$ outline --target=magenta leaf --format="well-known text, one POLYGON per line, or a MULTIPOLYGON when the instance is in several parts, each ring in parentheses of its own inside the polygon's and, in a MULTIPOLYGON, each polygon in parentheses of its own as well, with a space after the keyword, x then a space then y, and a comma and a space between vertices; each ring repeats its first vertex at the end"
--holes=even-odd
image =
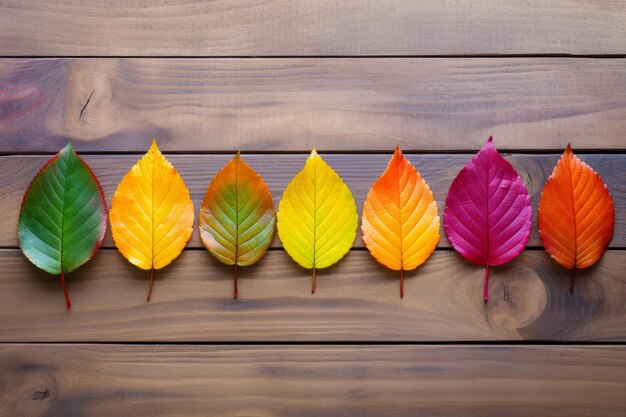
POLYGON ((532 215, 529 194, 524 184, 512 165, 498 153, 490 138, 484 146, 459 173, 452 183, 447 196, 444 217, 444 228, 450 243, 463 257, 474 263, 486 266, 484 289, 484 301, 488 302, 488 285, 489 267, 504 264, 519 255, 528 241, 531 229, 532 215))

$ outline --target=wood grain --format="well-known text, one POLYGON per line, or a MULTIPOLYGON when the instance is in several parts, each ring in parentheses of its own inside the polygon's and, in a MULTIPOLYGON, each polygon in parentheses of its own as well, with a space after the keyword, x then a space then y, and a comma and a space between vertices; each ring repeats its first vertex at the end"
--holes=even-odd
MULTIPOLYGON (((397 143, 407 150, 456 150, 477 151, 491 134, 500 150, 564 150, 569 141, 575 149, 626 149, 626 59, 482 58, 331 59, 0 59, 0 153, 57 152, 71 138, 78 151, 145 152, 154 136, 166 151, 181 152, 255 150, 265 151, 304 150, 392 150, 397 143)), ((64 10, 73 21, 81 20, 64 10)), ((586 31, 591 28, 584 19, 586 31)))
POLYGON ((73 310, 66 311, 59 279, 37 269, 17 250, 2 250, 0 257, 0 342, 51 341, 63 342, 72 341, 203 341, 444 341, 535 340, 626 341, 626 258, 623 251, 608 251, 598 264, 590 269, 577 272, 577 285, 574 294, 569 293, 570 271, 561 268, 542 251, 526 251, 511 263, 490 270, 490 302, 485 305, 482 298, 484 267, 468 263, 453 251, 437 251, 422 267, 405 275, 405 298, 400 300, 398 273, 382 267, 366 251, 354 251, 335 266, 318 272, 318 288, 313 296, 310 292, 311 271, 300 268, 284 251, 271 251, 255 266, 239 269, 239 300, 232 300, 232 268, 219 263, 204 251, 186 251, 172 264, 156 273, 152 302, 145 302, 149 273, 130 265, 117 251, 101 250, 93 260, 67 277, 73 310))
POLYGON ((207 346, 29 345, 0 345, 0 405, 8 416, 36 416, 93 417, 126 416, 145 417, 168 416, 191 417, 210 416, 391 417, 412 417, 417 415, 459 417, 593 416, 622 417, 626 404, 626 348, 621 346, 404 346, 207 346))
POLYGON ((531 0, 512 2, 497 0, 438 2, 423 0, 398 0, 390 2, 347 0, 339 2, 331 0, 266 0, 176 1, 172 0, 140 1, 4 0, 0 7, 0 50, 5 55, 105 55, 184 56, 207 55, 215 56, 320 55, 430 55, 473 54, 625 54, 626 30, 623 23, 626 19, 626 4, 622 1, 531 0))
MULTIPOLYGON (((4 0, 0 2, 0 74, 0 280, 0 416, 79 417, 146 416, 274 416, 278 417, 415 416, 624 416, 626 408, 626 249, 626 25, 626 1, 537 0, 503 1, 238 0, 160 0, 148 1, 4 0), (240 300, 232 300, 232 269, 216 262, 201 246, 196 231, 181 258, 156 274, 153 302, 144 302, 149 276, 121 258, 109 235, 92 261, 67 277, 74 309, 66 311, 59 280, 35 268, 17 249, 16 229, 20 202, 27 185, 43 163, 70 139, 101 179, 109 202, 121 177, 156 138, 188 184, 197 210, 210 179, 237 149, 267 181, 277 204, 289 179, 300 170, 309 149, 316 146, 351 187, 360 210, 369 187, 385 167, 395 144, 400 144, 434 190, 441 215, 450 181, 491 134, 528 185, 535 211, 542 186, 568 141, 604 178, 616 202, 615 235, 610 249, 596 266, 578 273, 575 293, 569 294, 570 273, 557 265, 543 250, 526 250, 512 263, 491 269, 490 303, 482 303, 483 268, 466 262, 450 248, 444 235, 430 261, 406 276, 404 300, 398 297, 398 274, 379 266, 365 249, 359 234, 353 251, 337 265, 318 273, 318 293, 309 294, 310 272, 299 268, 275 242, 258 265, 240 270, 240 300), (548 340, 620 343, 616 345, 540 345, 548 340), (485 341, 532 341, 530 345, 456 345, 485 341), (599 58, 545 57, 541 54, 589 55, 599 58), (398 342, 437 342, 441 345, 403 345, 398 342)), ((529 246, 540 245, 535 222, 529 246)))
MULTIPOLYGON (((31 180, 50 156, 0 156, 0 164, 6 174, 0 177, 0 212, 5 214, 0 221, 0 247, 17 247, 17 224, 23 195, 31 180)), ((370 187, 385 169, 391 156, 390 154, 324 154, 323 156, 343 178, 354 194, 359 214, 370 187)), ((612 192, 616 209, 615 234, 609 247, 626 247, 626 172, 623 168, 626 164, 626 154, 578 154, 581 158, 598 171, 612 192)), ((446 195, 452 181, 461 169, 471 158, 473 154, 421 155, 406 155, 423 175, 433 191, 438 205, 440 215, 443 216, 446 195)), ((197 213, 209 183, 218 170, 231 159, 233 155, 166 155, 180 172, 190 191, 197 213)), ((244 159, 261 174, 270 187, 276 207, 288 182, 302 169, 308 155, 288 155, 244 154, 244 159)), ((534 213, 532 235, 528 245, 541 246, 536 227, 536 211, 542 189, 560 155, 533 155, 513 154, 505 155, 521 175, 531 194, 534 213)), ((87 155, 83 157, 92 168, 103 186, 109 208, 111 199, 122 177, 139 159, 140 155, 87 155)), ((194 248, 203 247, 195 229, 188 247, 194 248)), ((108 230, 103 247, 115 247, 108 230)), ((442 225, 440 247, 449 247, 442 225)), ((354 247, 364 247, 359 231, 354 247)), ((281 247, 277 236, 272 247, 281 247)))

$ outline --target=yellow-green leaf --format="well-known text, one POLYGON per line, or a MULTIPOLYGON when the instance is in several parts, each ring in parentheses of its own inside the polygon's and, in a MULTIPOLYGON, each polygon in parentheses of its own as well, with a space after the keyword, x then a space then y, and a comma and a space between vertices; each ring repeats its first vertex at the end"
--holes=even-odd
POLYGON ((111 203, 110 220, 113 238, 118 249, 131 263, 142 269, 151 270, 150 281, 147 300, 150 301, 154 270, 162 268, 167 265, 181 253, 192 233, 194 211, 189 192, 179 174, 172 165, 161 153, 154 139, 150 149, 124 177, 118 186, 111 203))
POLYGON ((237 274, 238 266, 248 266, 258 261, 265 253, 273 238, 276 220, 274 206, 269 188, 258 174, 242 160, 239 153, 218 172, 207 189, 200 211, 199 220, 200 236, 203 243, 210 253, 223 263, 234 266, 234 298, 237 298, 237 274))
POLYGON ((348 187, 334 170, 313 150, 304 167, 292 180, 287 187, 279 204, 277 230, 286 252, 302 267, 313 270, 312 292, 315 292, 315 270, 331 266, 342 258, 349 250, 355 240, 358 220, 354 198, 348 187))

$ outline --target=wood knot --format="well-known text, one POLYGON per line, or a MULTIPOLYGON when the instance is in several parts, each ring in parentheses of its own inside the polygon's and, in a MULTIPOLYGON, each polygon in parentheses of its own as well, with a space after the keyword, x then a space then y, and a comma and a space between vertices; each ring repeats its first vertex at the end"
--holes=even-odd
POLYGON ((58 404, 58 396, 54 396, 58 391, 58 387, 56 379, 58 372, 57 368, 47 365, 28 361, 26 362, 20 362, 18 358, 10 367, 9 373, 11 376, 10 383, 6 385, 2 393, 5 398, 11 398, 14 400, 8 405, 9 409, 1 415, 11 416, 52 415, 57 415, 59 414, 49 412, 58 404))
POLYGON ((99 59, 94 62, 88 62, 78 61, 73 64, 67 79, 65 94, 65 125, 63 129, 69 132, 71 136, 83 139, 96 139, 107 135, 119 128, 116 122, 122 114, 115 105, 113 84, 109 75, 112 69, 99 68, 97 64, 104 65, 99 59))
POLYGON ((32 400, 43 400, 49 397, 50 393, 49 393, 48 389, 46 389, 42 391, 38 390, 39 391, 34 391, 33 395, 32 400))
POLYGON ((489 302, 485 304, 488 322, 492 325, 515 331, 532 323, 540 317, 547 304, 547 291, 543 282, 533 269, 523 268, 515 261, 513 266, 502 266, 493 268, 491 274, 491 284, 489 290, 491 296, 489 302), (516 274, 508 273, 509 268, 515 268, 516 274))

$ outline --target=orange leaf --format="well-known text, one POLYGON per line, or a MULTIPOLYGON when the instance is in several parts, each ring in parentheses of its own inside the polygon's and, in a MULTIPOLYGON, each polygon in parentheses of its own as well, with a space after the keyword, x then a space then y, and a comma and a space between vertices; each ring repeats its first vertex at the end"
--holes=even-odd
POLYGON ((382 264, 393 270, 400 270, 400 292, 403 297, 403 271, 412 270, 424 263, 434 250, 439 240, 440 221, 437 207, 430 189, 415 167, 404 156, 397 146, 395 152, 386 170, 370 189, 363 208, 362 225, 363 240, 372 255, 382 264))
POLYGON ((188 190, 181 176, 160 151, 154 139, 149 150, 127 173, 122 179, 112 199, 110 217, 112 236, 117 247, 123 256, 131 263, 145 270, 150 270, 150 277, 147 301, 150 301, 154 277, 154 270, 163 268, 180 255, 192 233, 194 214, 193 204, 188 190))
POLYGON ((613 235, 614 221, 614 204, 606 186, 601 177, 590 167, 575 156, 569 144, 543 188, 538 210, 538 226, 541 239, 546 250, 561 265, 570 269, 584 269, 596 263, 603 254, 613 235))

